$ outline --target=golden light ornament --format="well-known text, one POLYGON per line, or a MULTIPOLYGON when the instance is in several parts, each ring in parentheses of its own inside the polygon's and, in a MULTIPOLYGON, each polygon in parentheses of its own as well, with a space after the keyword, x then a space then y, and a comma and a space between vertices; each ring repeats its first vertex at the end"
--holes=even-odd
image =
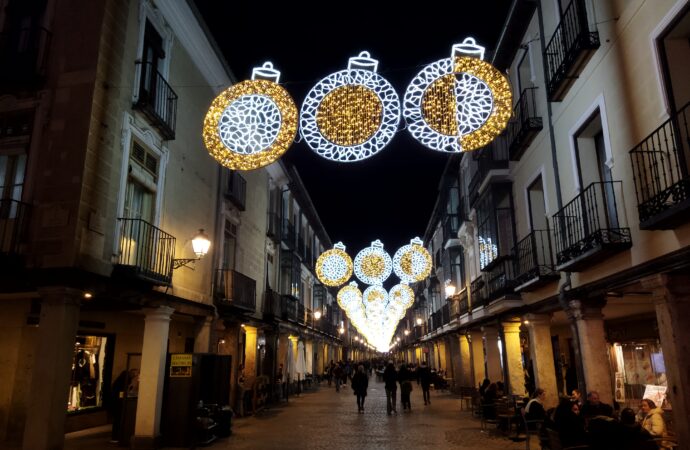
POLYGON ((377 73, 378 61, 372 58, 368 52, 362 52, 356 57, 350 58, 347 69, 333 73, 317 83, 307 95, 302 106, 300 116, 300 132, 307 145, 320 156, 337 162, 353 162, 365 159, 379 152, 395 136, 400 118, 400 99, 391 84, 377 73))
POLYGON ((383 249, 383 244, 380 240, 376 240, 368 247, 360 251, 356 256, 354 262, 354 272, 358 279, 367 284, 372 285, 380 285, 389 277, 392 271, 392 261, 389 255, 383 249))
POLYGON ((336 297, 338 305, 344 310, 346 311, 353 307, 354 305, 362 303, 362 293, 359 289, 356 282, 353 281, 349 284, 341 288, 338 292, 336 297))
POLYGON ((396 305, 400 305, 405 310, 414 304, 414 291, 407 284, 401 283, 392 287, 388 295, 390 302, 396 305))
POLYGON ((205 145, 211 156, 224 166, 233 170, 250 170, 262 167, 274 162, 287 150, 294 140, 297 131, 298 117, 297 107, 288 92, 278 84, 280 72, 274 69, 272 63, 268 62, 262 66, 253 70, 252 79, 238 83, 225 90, 213 100, 204 120, 202 136, 205 145))
POLYGON ((341 242, 337 242, 333 248, 322 253, 318 258, 315 266, 317 278, 325 285, 335 287, 339 286, 347 282, 353 274, 353 263, 351 258, 345 251, 346 247, 341 242))
POLYGON ((411 82, 405 94, 403 112, 409 131, 415 139, 430 149, 453 153, 469 151, 484 147, 502 133, 512 115, 512 93, 510 85, 506 77, 489 63, 483 60, 484 48, 476 44, 474 38, 467 38, 461 43, 453 46, 452 56, 427 65, 411 82))
POLYGON ((433 267, 432 258, 426 248, 422 245, 423 243, 420 238, 416 237, 409 244, 402 247, 396 252, 393 258, 393 270, 400 280, 405 283, 413 283, 421 281, 428 277, 433 267))

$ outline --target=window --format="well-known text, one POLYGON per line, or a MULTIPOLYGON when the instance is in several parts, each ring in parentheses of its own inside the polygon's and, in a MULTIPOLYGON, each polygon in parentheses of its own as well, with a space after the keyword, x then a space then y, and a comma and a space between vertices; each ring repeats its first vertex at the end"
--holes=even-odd
POLYGON ((223 246, 222 256, 222 260, 221 262, 223 270, 235 270, 235 263, 237 240, 237 225, 227 219, 225 222, 223 246))
POLYGON ((529 216, 529 223, 532 230, 546 230, 548 226, 547 227, 546 205, 542 177, 541 174, 527 187, 528 212, 529 216))
POLYGON ((511 254, 515 241, 513 219, 513 206, 510 184, 495 184, 482 196, 477 207, 479 259, 480 269, 484 269, 500 256, 507 256, 511 254))
POLYGON ((129 174, 126 185, 124 211, 124 217, 131 219, 140 219, 153 224, 155 217, 155 203, 157 186, 158 164, 158 158, 151 152, 134 140, 131 151, 129 166, 129 174))
POLYGON ((464 256, 464 252, 462 247, 453 247, 448 249, 449 255, 449 278, 451 282, 455 287, 457 292, 461 291, 465 286, 464 256))
MULTIPOLYGON (((109 393, 110 383, 110 372, 112 365, 112 340, 105 336, 99 336, 77 335, 74 348, 72 368, 67 406, 67 412, 74 412, 103 406, 103 400, 104 391, 109 393)), ((127 382, 125 373, 120 381, 116 383, 116 389, 135 394, 135 392, 130 392, 130 387, 134 389, 137 380, 132 378, 127 382)))
POLYGON ((518 91, 520 96, 525 89, 533 87, 531 67, 530 66, 530 61, 529 50, 525 49, 518 63, 517 70, 518 91))

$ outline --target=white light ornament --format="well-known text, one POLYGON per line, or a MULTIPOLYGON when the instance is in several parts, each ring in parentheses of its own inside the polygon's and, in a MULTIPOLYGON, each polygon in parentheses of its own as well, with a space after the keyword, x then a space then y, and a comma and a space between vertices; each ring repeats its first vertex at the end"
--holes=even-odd
POLYGON ((392 271, 392 261, 390 256, 384 251, 382 242, 378 239, 372 243, 371 246, 363 249, 356 256, 354 262, 354 272, 358 279, 367 284, 372 285, 380 285, 389 277, 392 271))
POLYGON ((203 138, 205 145, 212 157, 225 167, 235 170, 251 170, 265 166, 277 160, 293 142, 296 134, 298 118, 296 105, 287 91, 278 84, 280 72, 274 69, 272 63, 266 62, 262 67, 254 68, 251 79, 236 84, 225 90, 213 100, 204 120, 203 129, 203 138))
POLYGON ((353 269, 353 263, 351 258, 345 251, 345 247, 341 242, 337 242, 333 248, 322 253, 318 258, 315 266, 317 278, 325 285, 335 287, 339 286, 347 282, 352 275, 353 269))
POLYGON ((356 282, 354 281, 340 289, 337 295, 337 302, 340 307, 347 312, 349 310, 357 305, 362 305, 362 293, 359 289, 356 282))
POLYGON ((474 150, 485 146, 495 139, 505 128, 512 114, 512 92, 507 78, 488 62, 483 61, 484 47, 478 46, 473 38, 466 38, 461 44, 453 45, 451 58, 442 59, 426 66, 411 82, 405 94, 403 104, 403 113, 409 130, 413 137, 423 145, 434 150, 453 153, 474 150))
POLYGON ((400 280, 405 283, 413 283, 418 282, 426 278, 430 273, 432 269, 432 259, 427 249, 423 247, 423 243, 419 237, 415 237, 409 244, 402 247, 395 253, 393 260, 393 269, 400 280))
POLYGON ((370 57, 369 52, 361 52, 359 56, 349 59, 348 69, 336 72, 323 79, 313 87, 307 95, 301 108, 300 125, 301 135, 312 150, 324 158, 339 162, 353 162, 362 160, 374 155, 387 145, 396 133, 400 118, 400 102, 397 93, 388 81, 376 73, 378 61, 370 57))
POLYGON ((392 287, 388 295, 390 303, 396 306, 400 306, 405 310, 414 304, 414 291, 407 284, 401 283, 392 287))

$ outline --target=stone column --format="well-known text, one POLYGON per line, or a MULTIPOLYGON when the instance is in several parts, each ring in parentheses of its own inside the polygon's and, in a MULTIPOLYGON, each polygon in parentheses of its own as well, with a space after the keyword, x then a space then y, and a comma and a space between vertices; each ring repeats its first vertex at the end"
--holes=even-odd
POLYGON ((599 393, 601 401, 611 405, 613 402, 613 398, 608 347, 606 340, 602 309, 605 303, 602 299, 595 302, 588 302, 580 300, 571 300, 570 305, 575 317, 579 336, 581 355, 587 392, 595 391, 599 393))
POLYGON ((503 334, 504 355, 507 375, 507 390, 513 395, 525 396, 525 385, 524 368, 522 362, 522 350, 520 338, 520 333, 521 321, 502 322, 503 334))
POLYGON ((165 374, 165 369, 170 321, 175 308, 165 306, 146 310, 140 370, 138 397, 135 424, 135 435, 132 441, 132 448, 157 448, 160 443, 160 422, 165 374))
POLYGON ((256 366, 257 362, 257 338, 258 328, 246 325, 244 326, 245 336, 245 362, 244 369, 245 387, 250 388, 252 385, 256 376, 257 370, 256 366))
POLYGON ((492 382, 503 381, 503 373, 501 365, 501 360, 499 348, 499 337, 498 330, 493 327, 482 327, 486 357, 487 373, 487 377, 492 382))
POLYGON ((298 351, 298 343, 299 337, 290 334, 288 343, 291 347, 292 357, 291 361, 289 362, 291 369, 290 377, 290 381, 297 381, 296 367, 298 351))
POLYGON ((460 342, 457 335, 451 334, 447 339, 447 346, 449 358, 449 362, 448 374, 453 380, 453 388, 458 389, 463 386, 462 367, 462 361, 460 347, 460 342))
POLYGON ((486 370, 485 357, 483 345, 483 336, 481 331, 473 330, 469 332, 469 334, 471 341, 471 354, 474 386, 477 387, 487 377, 486 370))
POLYGON ((681 449, 685 450, 690 449, 690 421, 684 418, 690 417, 690 387, 687 382, 690 371, 690 328, 687 323, 687 319, 690 315, 690 277, 686 274, 664 274, 647 278, 641 281, 644 287, 653 291, 660 340, 665 364, 668 388, 667 393, 667 398, 671 403, 673 410, 675 432, 681 449))
POLYGON ((74 355, 75 342, 78 325, 80 302, 84 292, 65 287, 48 287, 39 289, 41 300, 41 309, 35 356, 33 364, 23 441, 23 448, 28 450, 39 449, 62 449, 64 440, 64 428, 66 416, 66 408, 69 392, 71 368, 74 355))
POLYGON ((536 388, 544 389, 546 394, 545 408, 556 407, 558 400, 558 391, 550 327, 551 315, 529 314, 525 316, 529 333, 530 358, 532 362, 536 388))
POLYGON ((211 351, 217 351, 218 348, 211 350, 211 340, 214 322, 214 317, 207 316, 197 320, 196 327, 196 334, 194 344, 194 353, 207 353, 211 351))
POLYGON ((459 335, 459 350, 460 372, 455 375, 460 377, 460 386, 465 387, 472 387, 477 385, 479 381, 474 379, 472 370, 471 353, 471 349, 469 340, 467 335, 459 335))

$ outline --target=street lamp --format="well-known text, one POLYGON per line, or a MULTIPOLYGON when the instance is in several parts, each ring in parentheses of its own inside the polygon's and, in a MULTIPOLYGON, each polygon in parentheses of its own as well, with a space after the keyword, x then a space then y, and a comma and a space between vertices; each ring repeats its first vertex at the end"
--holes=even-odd
POLYGON ((404 330, 404 335, 407 336, 410 334, 410 331, 407 329, 404 330))
POLYGON ((455 287, 451 282, 450 280, 446 280, 445 285, 445 293, 447 298, 450 297, 452 297, 455 293, 456 288, 455 287))
POLYGON ((422 325, 423 321, 421 317, 418 317, 416 320, 416 324, 418 325, 422 325))
POLYGON ((208 236, 203 229, 199 229, 199 232, 192 239, 192 247, 195 254, 197 258, 189 258, 173 259, 173 269, 177 269, 181 267, 187 266, 188 264, 193 263, 200 259, 207 254, 211 244, 211 242, 208 236))
POLYGON ((314 313, 314 318, 315 320, 319 320, 321 318, 322 314, 320 310, 316 310, 314 313))

